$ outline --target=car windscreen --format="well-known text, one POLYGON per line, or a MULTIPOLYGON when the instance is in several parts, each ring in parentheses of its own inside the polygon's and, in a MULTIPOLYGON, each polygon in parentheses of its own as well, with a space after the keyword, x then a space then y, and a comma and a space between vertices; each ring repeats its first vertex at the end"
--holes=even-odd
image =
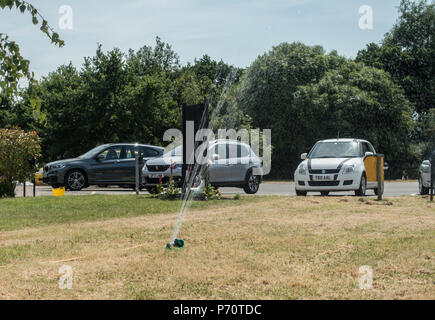
POLYGON ((164 154, 163 157, 167 157, 182 156, 182 147, 181 145, 177 147, 164 154))
POLYGON ((345 158, 358 157, 360 156, 359 145, 357 142, 319 142, 314 146, 313 150, 309 153, 309 158, 345 158))
POLYGON ((83 159, 90 159, 96 156, 103 151, 109 146, 107 145, 102 145, 97 147, 96 147, 93 149, 78 157, 78 158, 83 159))

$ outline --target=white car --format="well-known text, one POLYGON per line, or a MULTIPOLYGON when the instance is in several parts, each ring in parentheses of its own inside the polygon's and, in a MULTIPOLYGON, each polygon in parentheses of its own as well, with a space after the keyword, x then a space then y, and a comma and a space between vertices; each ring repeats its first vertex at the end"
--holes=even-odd
POLYGON ((357 196, 365 196, 367 189, 373 189, 377 195, 377 182, 368 182, 364 160, 368 156, 376 154, 375 150, 369 141, 357 139, 331 139, 317 142, 308 154, 305 153, 301 155, 302 162, 300 163, 295 172, 295 187, 297 196, 306 196, 308 192, 319 192, 325 196, 330 192, 341 191, 354 191, 357 196))
POLYGON ((431 162, 428 160, 424 160, 426 161, 423 161, 421 165, 420 165, 418 177, 419 185, 419 189, 420 195, 426 195, 429 193, 431 181, 431 162))

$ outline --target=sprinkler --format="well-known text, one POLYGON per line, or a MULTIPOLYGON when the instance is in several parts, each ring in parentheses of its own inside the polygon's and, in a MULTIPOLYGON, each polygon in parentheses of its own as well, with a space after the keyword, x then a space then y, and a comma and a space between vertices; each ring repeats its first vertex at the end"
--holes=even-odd
POLYGON ((180 239, 175 239, 173 243, 167 243, 166 248, 167 249, 172 249, 172 247, 180 248, 184 247, 184 240, 180 239))

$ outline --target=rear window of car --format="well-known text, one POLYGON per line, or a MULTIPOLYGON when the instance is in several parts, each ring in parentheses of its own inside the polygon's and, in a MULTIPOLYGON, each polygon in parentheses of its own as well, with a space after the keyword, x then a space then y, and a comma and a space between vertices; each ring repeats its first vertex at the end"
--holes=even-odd
POLYGON ((145 149, 144 152, 144 156, 147 157, 156 157, 160 155, 160 152, 158 150, 151 148, 143 148, 145 149))

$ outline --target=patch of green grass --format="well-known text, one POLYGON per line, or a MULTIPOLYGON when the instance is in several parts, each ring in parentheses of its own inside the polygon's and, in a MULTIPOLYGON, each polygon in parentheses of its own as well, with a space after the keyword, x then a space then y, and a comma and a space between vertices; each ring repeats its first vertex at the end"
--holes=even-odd
MULTIPOLYGON (((0 231, 6 231, 17 230, 25 228, 31 228, 49 225, 102 220, 111 218, 130 217, 161 213, 173 213, 178 211, 182 201, 170 201, 153 198, 149 196, 121 195, 94 195, 92 196, 68 196, 59 198, 51 197, 0 199, 0 231)), ((242 198, 241 201, 232 201, 231 199, 204 201, 194 201, 191 207, 193 209, 198 209, 216 206, 239 205, 255 200, 251 197, 250 199, 242 198)))
POLYGON ((5 265, 16 259, 23 259, 27 257, 30 251, 31 247, 30 245, 12 245, 14 246, 4 247, 0 249, 0 265, 5 265))

